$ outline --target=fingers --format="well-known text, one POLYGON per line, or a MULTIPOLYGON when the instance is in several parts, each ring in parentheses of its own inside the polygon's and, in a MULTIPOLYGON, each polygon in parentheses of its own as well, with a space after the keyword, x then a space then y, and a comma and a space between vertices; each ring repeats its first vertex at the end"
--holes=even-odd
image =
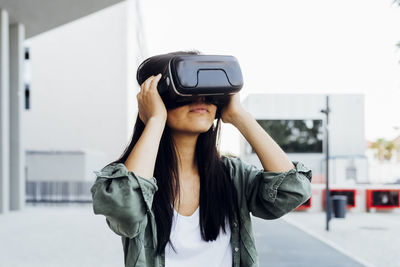
POLYGON ((149 77, 142 83, 140 87, 140 91, 137 93, 136 97, 138 101, 142 101, 146 99, 147 99, 147 97, 151 95, 147 94, 151 92, 156 92, 157 88, 157 85, 162 76, 161 73, 155 76, 153 75, 149 77))
POLYGON ((161 74, 156 75, 158 76, 154 76, 154 77, 150 82, 149 89, 153 89, 153 90, 157 88, 157 85, 162 76, 161 74))
POLYGON ((141 92, 144 93, 148 91, 148 88, 151 81, 154 77, 154 75, 151 76, 145 80, 141 86, 141 92))
POLYGON ((143 93, 147 93, 148 91, 152 89, 154 90, 157 86, 158 83, 162 76, 163 75, 159 74, 156 76, 153 75, 146 79, 141 86, 141 90, 143 93))

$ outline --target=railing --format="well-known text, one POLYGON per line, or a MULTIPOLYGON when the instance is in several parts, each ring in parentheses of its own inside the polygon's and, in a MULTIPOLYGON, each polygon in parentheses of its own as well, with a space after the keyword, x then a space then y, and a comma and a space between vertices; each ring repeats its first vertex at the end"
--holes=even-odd
POLYGON ((54 203, 88 203, 92 202, 91 194, 90 189, 93 183, 91 182, 74 182, 70 181, 66 182, 60 181, 26 181, 26 202, 35 203, 41 202, 54 203))

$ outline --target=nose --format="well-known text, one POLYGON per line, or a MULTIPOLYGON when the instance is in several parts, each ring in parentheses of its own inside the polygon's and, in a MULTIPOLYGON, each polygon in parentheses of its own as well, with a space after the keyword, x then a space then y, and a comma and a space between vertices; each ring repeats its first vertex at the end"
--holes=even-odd
POLYGON ((196 98, 195 102, 203 102, 203 104, 206 100, 206 97, 204 96, 200 96, 196 98))

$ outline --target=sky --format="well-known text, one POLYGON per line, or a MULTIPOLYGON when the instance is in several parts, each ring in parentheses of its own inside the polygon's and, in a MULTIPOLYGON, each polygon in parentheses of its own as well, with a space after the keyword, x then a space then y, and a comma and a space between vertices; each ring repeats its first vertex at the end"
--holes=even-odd
MULTIPOLYGON (((217 54, 234 55, 240 63, 244 79, 244 86, 240 92, 242 101, 249 93, 359 93, 365 95, 365 135, 367 140, 374 140, 380 138, 392 139, 400 134, 400 50, 395 46, 400 40, 400 6, 392 4, 392 0, 356 0, 350 1, 304 0, 269 1, 205 0, 201 1, 185 0, 146 0, 141 2, 142 17, 146 42, 149 56, 173 51, 197 49, 204 54, 217 54)), ((239 133, 230 125, 223 125, 221 148, 237 154, 239 147, 230 147, 231 139, 223 137, 238 138, 239 133)))

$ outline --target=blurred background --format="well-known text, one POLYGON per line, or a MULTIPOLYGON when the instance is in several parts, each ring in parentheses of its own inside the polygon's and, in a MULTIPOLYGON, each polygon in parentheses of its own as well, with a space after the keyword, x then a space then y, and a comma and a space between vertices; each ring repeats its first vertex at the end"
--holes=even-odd
MULTIPOLYGON (((198 50, 204 54, 235 55, 241 66, 245 82, 239 96, 245 107, 293 160, 300 160, 313 171, 312 197, 296 210, 273 222, 252 217, 261 266, 399 266, 400 228, 400 2, 391 0, 376 1, 356 0, 256 1, 124 0, 0 0, 0 143, 0 266, 123 266, 122 240, 107 227, 104 216, 95 216, 92 210, 90 188, 95 178, 93 172, 119 157, 130 140, 137 114, 137 95, 136 69, 143 60, 153 55, 182 50, 198 50), (346 196, 332 201, 333 212, 328 223, 326 212, 326 186, 328 180, 330 196, 346 196)), ((237 156, 259 167, 260 163, 253 149, 232 125, 223 124, 220 145, 220 153, 237 156)))

